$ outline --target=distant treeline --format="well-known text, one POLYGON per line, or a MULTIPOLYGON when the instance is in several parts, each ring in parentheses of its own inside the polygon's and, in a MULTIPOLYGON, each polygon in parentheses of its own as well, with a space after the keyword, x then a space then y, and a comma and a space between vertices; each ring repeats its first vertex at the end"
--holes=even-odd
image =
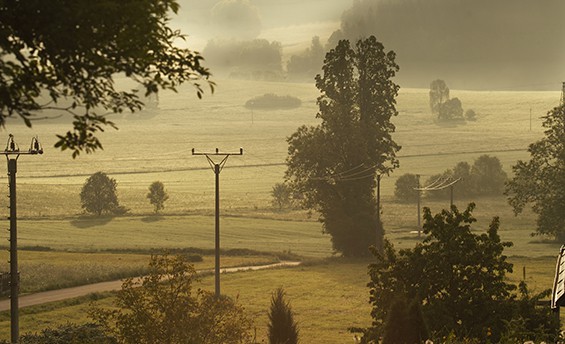
POLYGON ((397 52, 397 61, 401 68, 399 79, 401 84, 425 88, 430 80, 439 77, 451 80, 453 88, 507 89, 558 88, 561 79, 565 74, 565 41, 562 35, 565 16, 565 0, 532 1, 526 0, 358 0, 342 17, 341 30, 334 32, 328 43, 332 47, 341 38, 355 39, 373 34, 388 48, 397 52))

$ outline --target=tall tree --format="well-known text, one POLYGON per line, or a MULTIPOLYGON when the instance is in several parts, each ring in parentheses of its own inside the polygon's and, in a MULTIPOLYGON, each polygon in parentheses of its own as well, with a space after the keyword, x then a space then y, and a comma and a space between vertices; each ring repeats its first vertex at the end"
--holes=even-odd
POLYGON ((140 85, 146 96, 157 93, 159 89, 175 90, 178 85, 186 82, 193 83, 200 98, 203 91, 198 81, 209 77, 209 71, 201 65, 202 56, 175 43, 186 36, 169 27, 169 14, 178 12, 179 6, 176 0, 122 0, 76 1, 56 0, 50 1, 28 0, 24 1, 0 1, 0 124, 4 125, 8 117, 20 117, 27 126, 31 126, 34 119, 45 116, 43 110, 70 115, 73 119, 73 129, 58 137, 57 147, 71 150, 74 158, 82 151, 90 153, 103 147, 95 133, 104 130, 104 126, 116 127, 107 115, 128 110, 134 111, 142 109, 143 104, 136 90, 140 85), (135 84, 130 90, 117 87, 114 79, 116 75, 125 76, 135 84))
POLYGON ((429 103, 432 114, 439 116, 441 108, 444 103, 449 100, 449 89, 445 81, 440 79, 436 79, 430 83, 429 99, 429 103))
POLYGON ((386 52, 383 45, 372 36, 357 42, 353 48, 348 40, 342 40, 326 56, 323 68, 323 75, 316 75, 316 85, 321 94, 318 98, 320 125, 311 127, 303 126, 288 138, 289 148, 286 176, 294 189, 303 195, 304 205, 319 212, 324 231, 332 236, 333 249, 347 256, 362 256, 368 254, 368 246, 382 239, 382 225, 378 222, 375 192, 377 174, 389 173, 399 164, 395 153, 401 148, 392 139, 391 134, 396 128, 389 119, 397 114, 395 98, 399 88, 392 80, 398 70, 394 52, 386 52))
POLYGON ((520 214, 527 205, 531 204, 534 212, 538 214, 537 225, 537 234, 550 235, 561 240, 565 238, 565 104, 550 110, 547 115, 543 117, 543 126, 545 130, 545 137, 529 146, 530 161, 519 161, 512 168, 515 176, 507 183, 505 193, 511 206, 513 207, 515 214, 520 214))
POLYGON ((100 216, 103 212, 112 213, 119 208, 118 200, 116 192, 117 184, 116 180, 107 176, 107 174, 103 172, 96 172, 87 179, 84 184, 80 194, 81 204, 82 208, 86 211, 100 216))

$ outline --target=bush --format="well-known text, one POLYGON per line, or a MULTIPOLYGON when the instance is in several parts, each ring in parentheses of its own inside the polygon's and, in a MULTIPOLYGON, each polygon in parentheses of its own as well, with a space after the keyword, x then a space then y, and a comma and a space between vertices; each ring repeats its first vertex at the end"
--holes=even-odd
POLYGON ((126 279, 117 295, 114 309, 92 308, 90 315, 106 332, 111 334, 122 344, 157 343, 196 343, 219 344, 229 343, 236 344, 250 343, 251 321, 237 302, 225 296, 217 297, 211 293, 201 290, 193 293, 193 282, 196 276, 196 271, 183 255, 172 257, 164 256, 152 256, 148 274, 140 279, 126 279))
POLYGON ((25 334, 21 336, 19 343, 22 344, 117 344, 116 339, 104 333, 102 329, 97 325, 91 323, 79 325, 70 323, 68 324, 59 326, 55 328, 49 328, 45 329, 39 334, 25 334))
POLYGON ((249 100, 245 103, 245 107, 251 109, 285 109, 296 108, 301 106, 301 101, 299 98, 288 95, 286 96, 279 96, 275 94, 269 93, 261 96, 255 97, 249 100))
POLYGON ((477 115, 475 111, 472 109, 468 109, 465 113, 465 118, 469 121, 475 121, 477 119, 477 115))

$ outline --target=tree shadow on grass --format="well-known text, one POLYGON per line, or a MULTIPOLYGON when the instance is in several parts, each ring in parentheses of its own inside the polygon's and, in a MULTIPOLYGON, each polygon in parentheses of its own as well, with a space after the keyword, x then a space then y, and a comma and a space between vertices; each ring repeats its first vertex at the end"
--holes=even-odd
POLYGON ((114 219, 114 216, 81 216, 70 221, 71 225, 77 228, 89 228, 99 226, 103 226, 107 224, 114 219))
POLYGON ((153 215, 146 216, 142 218, 141 217, 141 221, 145 223, 149 223, 156 222, 163 220, 164 220, 164 216, 163 216, 159 214, 155 214, 153 215))

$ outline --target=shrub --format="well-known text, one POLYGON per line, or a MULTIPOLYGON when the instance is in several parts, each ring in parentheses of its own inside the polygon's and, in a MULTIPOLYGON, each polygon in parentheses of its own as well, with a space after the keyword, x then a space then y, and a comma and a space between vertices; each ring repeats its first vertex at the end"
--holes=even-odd
POLYGON ((285 96, 281 96, 274 94, 270 93, 255 97, 249 100, 245 103, 245 107, 251 109, 285 109, 296 108, 301 106, 301 100, 298 98, 289 95, 285 96))
POLYGON ((188 263, 185 256, 170 257, 162 254, 162 256, 152 256, 148 274, 140 279, 126 279, 116 297, 115 309, 92 308, 90 315, 107 333, 111 333, 121 344, 158 343, 174 343, 241 344, 250 342, 251 321, 237 302, 225 296, 216 297, 211 293, 201 290, 193 293, 193 282, 196 276, 196 272, 192 264, 188 263))
POLYGON ((472 109, 468 109, 465 113, 465 118, 470 121, 475 121, 477 116, 476 112, 472 109))
POLYGON ((285 293, 283 289, 279 288, 272 294, 271 307, 269 313, 268 336, 269 344, 297 344, 299 333, 298 326, 294 319, 294 315, 289 304, 285 299, 285 293))
POLYGON ((38 334, 25 334, 21 336, 19 343, 24 344, 117 344, 116 339, 104 333, 102 329, 98 325, 90 323, 79 325, 70 323, 68 324, 59 326, 55 328, 47 328, 43 330, 38 334))

